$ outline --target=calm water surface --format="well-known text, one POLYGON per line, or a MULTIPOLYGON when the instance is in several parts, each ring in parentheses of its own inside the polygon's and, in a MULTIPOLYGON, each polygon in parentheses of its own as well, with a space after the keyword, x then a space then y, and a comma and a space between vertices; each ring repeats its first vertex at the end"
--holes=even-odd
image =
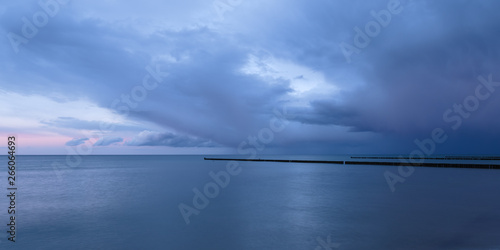
MULTIPOLYGON (((312 249, 500 249, 500 170, 419 168, 402 183, 395 184, 396 191, 392 193, 384 177, 385 170, 397 173, 397 166, 348 166, 340 165, 255 162, 239 162, 241 173, 230 176, 229 183, 223 178, 225 188, 214 189, 215 182, 208 173, 226 171, 227 162, 204 161, 202 156, 85 156, 78 167, 54 170, 52 163, 66 164, 66 156, 19 156, 18 161, 17 181, 16 244, 7 241, 7 171, 0 172, 2 193, 0 204, 0 220, 3 228, 0 240, 0 249, 312 249), (181 203, 193 208, 194 189, 202 191, 207 184, 214 198, 207 198, 203 208, 190 216, 188 225, 178 209, 181 203)), ((305 156, 298 159, 342 159, 346 157, 305 156)), ((269 158, 286 158, 291 156, 265 156, 269 158)))

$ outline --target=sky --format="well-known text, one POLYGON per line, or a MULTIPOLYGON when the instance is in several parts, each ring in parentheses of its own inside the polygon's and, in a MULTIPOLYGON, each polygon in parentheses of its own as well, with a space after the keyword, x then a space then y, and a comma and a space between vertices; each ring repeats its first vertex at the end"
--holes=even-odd
POLYGON ((71 0, 3 1, 0 7, 0 106, 0 137, 17 136, 19 154, 208 154, 379 154, 433 155, 440 154, 499 154, 500 147, 500 60, 500 2, 493 0, 444 0, 440 1, 392 0, 265 0, 209 0, 161 1, 71 0))

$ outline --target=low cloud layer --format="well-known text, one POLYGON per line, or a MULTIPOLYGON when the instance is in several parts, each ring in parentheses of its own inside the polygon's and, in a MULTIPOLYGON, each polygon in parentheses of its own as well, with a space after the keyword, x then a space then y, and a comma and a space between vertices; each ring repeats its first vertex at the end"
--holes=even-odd
POLYGON ((103 137, 101 138, 92 145, 97 146, 108 146, 112 144, 117 143, 123 142, 123 138, 117 137, 103 137))
POLYGON ((215 145, 209 141, 201 139, 193 138, 186 136, 180 136, 170 133, 163 133, 151 131, 143 131, 140 133, 129 142, 126 144, 132 146, 159 146, 182 147, 211 147, 215 145))
POLYGON ((67 144, 64 145, 69 146, 77 146, 83 144, 90 139, 88 138, 76 138, 74 139, 73 139, 65 143, 67 144))

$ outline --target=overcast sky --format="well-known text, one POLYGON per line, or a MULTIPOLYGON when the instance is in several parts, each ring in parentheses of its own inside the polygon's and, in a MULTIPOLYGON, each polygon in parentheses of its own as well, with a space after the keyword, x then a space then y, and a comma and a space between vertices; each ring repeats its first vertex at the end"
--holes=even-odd
POLYGON ((120 154, 239 153, 247 153, 336 154, 409 153, 420 148, 415 140, 428 142, 423 145, 436 154, 498 154, 500 149, 500 77, 500 1, 472 0, 413 1, 409 0, 313 0, 219 0, 160 1, 74 0, 9 1, 3 0, 0 10, 0 136, 17 135, 19 143, 18 154, 64 154, 78 151, 95 154, 120 154))

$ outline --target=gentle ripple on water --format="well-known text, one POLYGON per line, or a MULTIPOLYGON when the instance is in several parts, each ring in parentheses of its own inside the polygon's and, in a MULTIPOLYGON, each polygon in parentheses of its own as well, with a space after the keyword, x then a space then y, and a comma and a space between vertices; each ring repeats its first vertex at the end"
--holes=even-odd
MULTIPOLYGON (((8 243, 6 235, 0 239, 0 249, 314 249, 319 246, 318 239, 326 241, 328 237, 340 249, 500 249, 500 201, 498 197, 500 189, 500 170, 419 168, 403 183, 398 183, 396 192, 391 192, 383 175, 386 170, 397 172, 397 166, 354 166, 296 163, 241 162, 242 172, 231 178, 227 187, 221 188, 218 196, 209 200, 209 205, 190 217, 191 224, 186 225, 177 206, 182 203, 192 206, 193 188, 203 189, 204 185, 213 181, 209 175, 210 171, 218 172, 226 169, 226 162, 203 161, 203 156, 85 156, 79 167, 60 170, 60 180, 51 165, 55 161, 65 163, 65 156, 20 156, 18 162, 18 235, 16 244, 8 243)), ((0 220, 4 222, 8 220, 5 196, 0 202, 5 208, 0 210, 0 220)), ((333 157, 308 156, 308 159, 329 159, 333 157)), ((0 178, 5 181, 7 174, 2 172, 0 178)))

